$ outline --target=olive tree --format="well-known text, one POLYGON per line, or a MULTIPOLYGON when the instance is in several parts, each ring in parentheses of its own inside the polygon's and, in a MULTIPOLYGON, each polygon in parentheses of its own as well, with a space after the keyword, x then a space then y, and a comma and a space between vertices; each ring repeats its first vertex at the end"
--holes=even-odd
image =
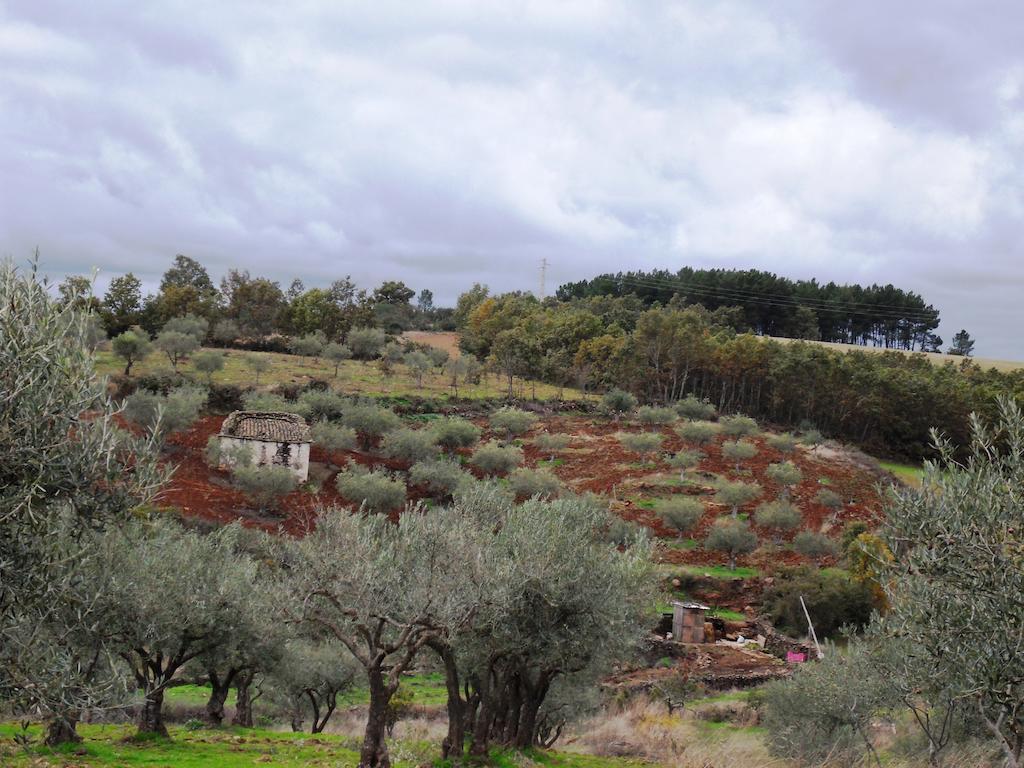
POLYGON ((350 463, 347 468, 338 474, 335 481, 339 493, 345 498, 372 513, 385 513, 394 511, 404 504, 406 497, 406 483, 398 477, 384 471, 372 471, 358 464, 350 463))
POLYGON ((415 379, 417 388, 422 388, 424 376, 429 373, 433 366, 433 362, 429 356, 423 352, 418 350, 413 350, 404 354, 403 361, 415 379))
POLYGON ((190 354, 199 349, 200 343, 193 334, 170 330, 162 330, 155 340, 155 346, 166 355, 174 370, 177 371, 179 363, 190 354))
POLYGON ((255 377, 255 385, 259 386, 259 378, 261 374, 269 371, 272 366, 270 358, 259 354, 251 353, 244 356, 244 363, 253 373, 255 377))
POLYGON ((738 508, 758 497, 763 489, 755 483, 748 483, 740 481, 729 481, 725 480, 719 482, 716 487, 715 501, 731 507, 731 514, 734 519, 738 517, 738 508))
POLYGON ((641 406, 636 410, 635 417, 640 424, 645 426, 652 427, 674 423, 677 418, 677 413, 674 409, 665 407, 641 406))
POLYGON ((616 422, 622 416, 631 412, 637 405, 637 400, 635 396, 630 393, 618 389, 614 389, 605 393, 601 400, 600 406, 601 410, 613 416, 616 422))
POLYGON ((214 350, 204 350, 193 356, 192 361, 194 367, 198 372, 205 373, 207 377, 207 384, 212 386, 212 378, 213 374, 223 369, 225 365, 225 357, 222 352, 214 350))
POLYGON ((1001 748, 1006 765, 1018 768, 1024 763, 1024 648, 1019 630, 1024 624, 1024 571, 1020 555, 1024 548, 1024 508, 1018 494, 1024 471, 1024 415, 1016 402, 1004 399, 998 403, 998 422, 989 425, 973 414, 970 445, 964 447, 965 458, 959 459, 956 445, 936 434, 932 436, 938 460, 926 462, 921 488, 892 488, 887 508, 886 538, 895 557, 884 585, 891 606, 886 622, 892 633, 910 643, 931 670, 931 674, 977 713, 1001 748))
POLYGON ((311 426, 311 436, 313 444, 320 446, 329 453, 354 450, 358 438, 354 429, 333 423, 321 421, 311 426))
POLYGON ((701 446, 706 445, 714 441, 720 430, 717 424, 711 422, 701 421, 694 421, 679 425, 676 431, 683 440, 701 446))
POLYGON ((470 459, 470 463, 486 474, 491 475, 507 474, 523 462, 523 451, 515 445, 502 445, 495 441, 491 441, 475 449, 470 459))
POLYGON ((419 651, 432 639, 449 633, 467 621, 480 602, 472 588, 475 558, 465 556, 475 549, 464 542, 471 530, 456 525, 442 509, 428 514, 415 510, 405 513, 395 525, 380 516, 353 515, 344 510, 331 509, 321 515, 314 530, 304 538, 290 542, 296 616, 346 647, 361 669, 369 694, 368 715, 358 763, 366 768, 385 768, 391 764, 385 737, 388 706, 399 686, 403 673, 413 664, 419 651))
POLYGON ((680 416, 692 421, 713 419, 716 414, 716 409, 711 403, 705 400, 701 400, 692 395, 680 400, 676 403, 676 409, 680 416))
POLYGON ((134 364, 146 358, 152 352, 152 344, 148 334, 137 325, 113 338, 111 348, 114 355, 125 362, 124 375, 129 376, 134 364))
POLYGON ((410 469, 409 476, 411 484, 426 486, 431 493, 449 497, 462 485, 473 480, 472 475, 465 471, 458 462, 441 459, 436 460, 424 460, 416 462, 410 469))
POLYGON ((292 353, 299 356, 310 357, 318 357, 324 349, 325 345, 325 338, 322 333, 315 333, 293 338, 289 344, 289 348, 292 353))
POLYGON ((799 509, 789 502, 781 500, 760 504, 755 511, 754 519, 758 526, 770 530, 773 534, 775 543, 779 543, 783 533, 796 529, 802 523, 802 516, 799 509))
POLYGON ((754 419, 741 415, 734 415, 720 418, 718 422, 723 433, 728 436, 736 438, 755 436, 759 431, 757 423, 754 419))
POLYGON ((173 333, 179 333, 191 336, 196 340, 197 345, 201 344, 207 334, 209 327, 209 322, 206 318, 198 316, 192 313, 170 319, 163 326, 162 331, 173 333))
POLYGON ((326 345, 323 350, 323 354, 325 358, 334 364, 334 377, 337 378, 340 365, 345 361, 351 359, 353 355, 352 351, 348 346, 335 342, 326 345))
POLYGON ((278 503, 282 497, 294 491, 298 486, 298 478, 289 467, 275 465, 249 466, 236 464, 232 470, 232 483, 256 504, 260 513, 277 508, 278 503))
POLYGON ((692 530, 700 521, 705 511, 704 504, 699 498, 681 495, 676 495, 660 500, 655 504, 655 510, 667 526, 677 531, 680 538, 686 533, 692 530))
POLYGON ((672 455, 667 457, 666 461, 672 467, 679 470, 679 476, 680 482, 685 482, 686 476, 686 470, 698 466, 705 456, 700 451, 690 450, 681 450, 672 455))
POLYGON ((735 463, 735 468, 738 472, 743 461, 748 460, 757 455, 757 448, 754 444, 744 441, 727 441, 722 444, 721 448, 722 456, 727 459, 735 463))
POLYGON ((801 470, 791 461, 783 462, 769 465, 766 471, 766 476, 780 486, 782 497, 787 500, 790 495, 792 487, 800 483, 803 477, 801 470))
POLYGON ((168 736, 162 713, 166 688, 186 663, 231 641, 247 605, 257 590, 257 570, 254 561, 237 553, 238 525, 233 525, 205 535, 186 530, 171 520, 158 518, 151 521, 140 521, 124 526, 119 535, 108 536, 100 557, 111 574, 112 586, 107 595, 104 616, 120 647, 119 654, 128 666, 143 698, 136 721, 139 733, 168 736))
POLYGON ((474 445, 480 438, 481 430, 468 420, 455 417, 450 417, 436 420, 431 427, 438 445, 450 452, 458 448, 465 448, 474 445))
POLYGON ((436 442, 436 435, 428 429, 418 429, 400 428, 387 433, 383 438, 382 447, 383 454, 388 457, 411 463, 436 457, 438 453, 436 442))
POLYGON ((536 437, 533 441, 537 448, 547 454, 552 462, 555 458, 555 454, 566 449, 570 442, 569 436, 564 434, 542 433, 536 437))
POLYGON ((355 660, 344 646, 336 640, 315 640, 304 638, 294 638, 286 643, 279 659, 267 672, 271 699, 277 701, 287 714, 292 732, 302 732, 307 717, 310 721, 310 732, 315 734, 323 731, 337 707, 339 695, 353 687, 360 672, 355 660))
POLYGON ((508 478, 510 486, 517 496, 521 498, 529 498, 535 496, 549 497, 558 495, 562 488, 562 483, 551 471, 525 468, 518 468, 511 473, 508 478))
POLYGON ((358 402, 347 406, 342 416, 342 422, 347 426, 356 430, 362 449, 368 451, 372 448, 377 439, 400 426, 401 422, 398 416, 392 411, 370 402, 358 402))
POLYGON ((172 433, 188 428, 198 418, 200 411, 206 402, 207 394, 205 389, 189 386, 183 386, 175 389, 166 395, 160 395, 145 391, 139 391, 129 396, 125 402, 124 414, 126 418, 146 428, 159 438, 163 438, 172 433))
POLYGON ((621 432, 616 435, 617 441, 627 450, 644 455, 653 454, 661 448, 663 438, 661 434, 653 432, 621 432))
POLYGON ((363 360, 371 360, 377 357, 387 341, 387 334, 379 328, 360 327, 351 329, 346 338, 346 343, 355 358, 363 360))
POLYGON ((771 434, 765 439, 768 446, 783 453, 790 454, 796 449, 797 439, 790 433, 771 434))
POLYGON ((532 427, 536 420, 536 416, 528 412, 506 406, 499 409, 490 416, 490 425, 493 430, 505 436, 507 440, 526 434, 532 427))
POLYGON ((705 541, 705 548, 722 552, 728 555, 730 570, 735 570, 737 556, 749 553, 756 549, 758 542, 756 535, 749 528, 745 521, 736 520, 729 518, 719 518, 713 525, 705 541))

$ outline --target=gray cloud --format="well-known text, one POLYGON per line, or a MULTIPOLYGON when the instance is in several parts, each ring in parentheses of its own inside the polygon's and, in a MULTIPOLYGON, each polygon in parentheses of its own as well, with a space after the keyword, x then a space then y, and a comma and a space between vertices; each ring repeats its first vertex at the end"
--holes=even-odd
POLYGON ((0 2, 0 252, 23 258, 38 244, 51 275, 100 269, 99 286, 129 268, 153 286, 176 252, 200 258, 217 276, 233 265, 286 282, 296 275, 315 285, 348 273, 366 288, 396 276, 449 302, 474 280, 501 290, 536 286, 538 260, 549 259, 549 286, 608 270, 699 265, 767 268, 794 277, 893 283, 916 290, 942 309, 946 339, 963 325, 979 338, 979 353, 1018 358, 1024 354, 1014 328, 1022 279, 1020 149, 1024 139, 1024 56, 1017 50, 1024 10, 1009 2, 824 3, 808 1, 634 4, 623 0, 499 3, 223 3, 0 2))

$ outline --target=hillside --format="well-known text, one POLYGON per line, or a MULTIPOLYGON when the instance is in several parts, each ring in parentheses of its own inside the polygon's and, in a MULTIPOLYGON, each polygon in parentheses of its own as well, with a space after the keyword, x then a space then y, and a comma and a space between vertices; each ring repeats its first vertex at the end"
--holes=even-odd
POLYGON ((908 356, 915 356, 922 355, 936 365, 940 366, 951 363, 958 368, 966 359, 985 370, 994 369, 1001 372, 1012 372, 1024 368, 1024 362, 972 356, 968 358, 943 353, 911 351, 880 347, 830 342, 797 340, 783 337, 765 337, 781 343, 793 343, 799 341, 803 343, 815 344, 842 352, 862 352, 879 354, 887 352, 895 352, 908 356))

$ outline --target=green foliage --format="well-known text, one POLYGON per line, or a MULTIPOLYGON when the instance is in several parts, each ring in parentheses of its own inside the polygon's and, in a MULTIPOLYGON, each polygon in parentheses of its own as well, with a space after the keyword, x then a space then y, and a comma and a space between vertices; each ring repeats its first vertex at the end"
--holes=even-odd
POLYGON ((729 554, 729 569, 736 569, 736 555, 745 555, 757 549, 757 536, 744 521, 727 518, 720 518, 714 522, 704 542, 704 547, 729 554))
POLYGON ((757 448, 754 444, 744 441, 725 441, 721 447, 721 451, 724 458, 734 462, 738 471, 742 461, 750 459, 757 455, 757 448))
POLYGON ((194 337, 198 346, 203 341, 207 334, 209 326, 209 322, 206 318, 190 313, 183 316, 173 318, 167 321, 163 327, 162 332, 187 334, 194 337))
POLYGON ((114 355, 125 362, 124 376, 130 375, 132 366, 137 362, 146 358, 152 352, 152 346, 148 334, 142 329, 136 326, 115 337, 112 341, 111 347, 114 355))
POLYGON ((271 393, 251 391, 243 394, 244 409, 252 411, 292 413, 299 413, 299 407, 297 403, 289 401, 282 397, 271 393))
POLYGON ((762 709, 768 744, 773 754, 805 766, 817 766, 825 764, 857 765, 870 749, 872 721, 877 714, 895 703, 887 682, 865 648, 855 642, 844 652, 827 645, 825 658, 819 662, 801 665, 790 680, 772 682, 764 688, 762 709))
POLYGON ((653 453, 659 450, 662 444, 663 438, 661 434, 652 432, 640 432, 636 433, 628 432, 621 432, 616 435, 617 439, 625 449, 636 453, 645 454, 653 453))
POLYGON ((685 441, 701 446, 711 443, 719 433, 720 429, 717 424, 705 421, 693 421, 680 425, 676 431, 685 441))
POLYGON ((705 456, 702 452, 694 450, 681 450, 676 453, 671 455, 666 458, 667 463, 672 467, 680 470, 680 475, 683 476, 686 470, 698 466, 705 456))
POLYGON ((472 475, 463 470, 458 462, 447 460, 425 460, 414 463, 409 471, 410 482, 414 485, 426 485, 433 494, 444 496, 452 495, 462 485, 473 480, 472 475))
POLYGON ((816 494, 814 498, 815 502, 832 510, 837 510, 844 505, 842 497, 833 490, 826 488, 822 488, 816 494))
POLYGON ((273 465, 260 466, 244 465, 236 465, 232 470, 232 483, 256 504, 261 512, 275 507, 280 498, 295 490, 298 485, 298 478, 288 467, 273 465))
POLYGON ((331 390, 320 391, 316 390, 307 390, 300 395, 296 404, 293 409, 310 422, 339 419, 346 413, 351 402, 341 395, 331 390))
POLYGON ((606 537, 609 542, 617 546, 626 547, 645 541, 650 538, 650 530, 646 527, 613 515, 609 522, 606 531, 606 537))
POLYGON ((206 374, 208 383, 212 383, 212 377, 214 373, 223 369, 225 364, 225 358, 223 353, 215 350, 204 350, 192 356, 192 362, 195 369, 199 372, 206 374))
POLYGON ((676 404, 676 410, 681 417, 694 421, 713 419, 716 415, 716 409, 711 403, 705 400, 700 400, 692 395, 690 395, 685 398, 680 400, 676 404))
POLYGON ((796 449, 797 439, 791 433, 769 434, 766 439, 766 444, 770 447, 784 453, 791 453, 796 449))
POLYGON ((371 513, 385 513, 397 510, 404 504, 406 497, 406 487, 403 480, 384 471, 371 471, 357 464, 350 464, 348 468, 337 475, 336 484, 339 493, 345 498, 371 513))
POLYGON ((716 485, 715 501, 730 507, 734 518, 737 514, 739 507, 757 498, 762 492, 761 487, 755 483, 748 483, 740 481, 721 480, 716 485))
POLYGON ((325 345, 325 336, 320 332, 303 335, 304 336, 293 338, 289 346, 292 353, 300 356, 311 357, 319 356, 325 345))
POLYGON ((509 482, 512 489, 517 496, 523 498, 528 498, 536 496, 548 497, 557 496, 562 489, 561 481, 552 473, 546 470, 537 470, 526 468, 518 468, 509 474, 509 482))
POLYGON ((431 347, 426 350, 426 354, 435 368, 443 368, 449 361, 450 355, 447 350, 437 347, 431 347))
POLYGON ((311 427, 311 435, 313 443, 323 448, 330 453, 353 450, 356 446, 357 436, 354 429, 337 424, 326 422, 318 422, 311 427))
POLYGON ((222 446, 221 441, 218 435, 211 435, 208 439, 203 454, 205 462, 212 468, 243 466, 250 466, 253 462, 253 453, 246 445, 237 445, 229 448, 222 446))
POLYGON ((502 445, 495 441, 490 441, 474 450, 469 462, 488 475, 495 475, 506 474, 521 464, 523 460, 523 451, 515 445, 502 445))
POLYGON ((793 538, 793 550, 800 554, 810 558, 816 558, 834 555, 837 549, 835 542, 825 534, 811 531, 801 531, 793 538))
POLYGON ((507 406, 499 409, 492 414, 489 420, 491 428, 510 439, 524 434, 530 430, 536 420, 536 416, 531 413, 507 406))
POLYGON ((677 413, 673 408, 664 407, 642 406, 636 409, 635 417, 640 424, 650 427, 669 424, 677 420, 677 413))
POLYGON ((540 434, 533 440, 538 449, 547 454, 552 456, 568 447, 570 440, 570 436, 563 434, 557 434, 544 432, 540 434))
POLYGON ((602 411, 613 416, 617 419, 621 416, 630 412, 637 406, 637 398, 632 394, 619 389, 613 389, 603 394, 600 404, 602 411))
POLYGON ((401 422, 399 418, 393 411, 379 406, 371 402, 358 402, 346 406, 342 419, 344 424, 356 430, 360 437, 361 444, 364 450, 369 450, 375 440, 384 434, 397 428, 401 422))
POLYGON ((802 432, 799 438, 800 444, 811 446, 812 448, 821 444, 825 440, 823 435, 818 429, 809 429, 802 432))
POLYGON ((778 500, 770 502, 763 503, 757 507, 754 517, 756 524, 773 532, 777 541, 780 534, 796 529, 802 522, 802 516, 799 509, 788 501, 778 500))
POLYGON ((175 371, 180 361, 199 348, 199 342, 195 336, 186 333, 168 330, 163 330, 156 338, 155 345, 159 350, 164 352, 175 371))
POLYGON ((870 529, 864 521, 854 520, 846 523, 843 529, 841 540, 841 548, 844 552, 848 551, 851 545, 863 534, 868 533, 870 529))
POLYGON ((213 327, 211 332, 211 336, 215 341, 225 345, 230 344, 238 339, 242 334, 237 322, 231 319, 223 319, 216 322, 213 327))
POLYGON ((384 437, 382 447, 383 454, 388 457, 402 460, 410 463, 435 458, 438 454, 435 435, 430 429, 416 429, 400 428, 387 433, 384 437))
POLYGON ((680 537, 691 530, 700 522, 705 510, 704 504, 696 497, 680 495, 675 495, 665 499, 659 500, 655 508, 664 523, 677 531, 680 537))
POLYGON ((271 360, 266 356, 255 354, 248 354, 244 356, 244 364, 255 374, 255 382, 258 387, 260 375, 270 370, 272 366, 271 360))
POLYGON ((145 391, 139 391, 126 398, 124 413, 127 419, 151 430, 160 437, 188 428, 198 418, 200 411, 206 402, 207 394, 205 389, 188 386, 183 386, 171 391, 168 395, 158 395, 145 391))
POLYGON ((831 637, 845 626, 863 628, 869 620, 876 603, 869 587, 851 579, 848 573, 836 569, 816 570, 801 567, 780 572, 764 597, 765 610, 779 630, 794 635, 803 634, 807 630, 806 621, 798 598, 803 595, 818 637, 831 637))
POLYGON ((457 418, 450 417, 436 420, 431 427, 433 431, 438 445, 449 451, 459 448, 469 447, 475 444, 479 439, 481 430, 468 420, 457 418))
POLYGON ((356 359, 369 360, 376 358, 380 353, 387 341, 387 334, 382 330, 377 328, 359 327, 350 330, 346 338, 346 344, 351 350, 353 355, 356 359))
POLYGON ((324 347, 322 353, 325 358, 334 364, 334 376, 337 377, 338 371, 340 364, 346 360, 351 359, 353 355, 352 350, 346 345, 335 342, 331 342, 324 347))
POLYGON ((801 470, 791 461, 784 462, 769 465, 766 471, 767 477, 784 488, 784 494, 788 495, 789 487, 799 484, 803 477, 801 470))
POLYGON ((725 416, 719 419, 719 424, 722 432, 726 435, 732 437, 748 437, 757 435, 759 431, 757 423, 754 419, 741 415, 734 415, 732 416, 725 416))
POLYGON ((417 387, 422 387, 423 377, 433 368, 433 363, 430 357, 422 351, 414 350, 404 354, 403 361, 413 375, 417 383, 417 387))

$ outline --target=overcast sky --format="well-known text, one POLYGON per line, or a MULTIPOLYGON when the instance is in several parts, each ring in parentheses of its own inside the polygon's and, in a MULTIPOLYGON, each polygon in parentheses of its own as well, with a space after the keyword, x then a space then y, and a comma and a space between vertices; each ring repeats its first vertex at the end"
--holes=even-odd
POLYGON ((976 336, 978 354, 1021 359, 1024 282, 1024 5, 1017 0, 654 2, 623 0, 288 2, 140 2, 0 0, 0 253, 23 261, 38 245, 46 272, 56 277, 98 269, 101 292, 111 277, 131 269, 152 288, 177 252, 199 258, 217 279, 231 266, 283 282, 299 276, 311 287, 347 274, 367 289, 395 277, 448 303, 474 281, 498 291, 537 288, 541 258, 549 260, 548 288, 605 271, 689 265, 768 269, 790 277, 897 285, 917 291, 941 310, 945 342, 962 326, 976 336))

